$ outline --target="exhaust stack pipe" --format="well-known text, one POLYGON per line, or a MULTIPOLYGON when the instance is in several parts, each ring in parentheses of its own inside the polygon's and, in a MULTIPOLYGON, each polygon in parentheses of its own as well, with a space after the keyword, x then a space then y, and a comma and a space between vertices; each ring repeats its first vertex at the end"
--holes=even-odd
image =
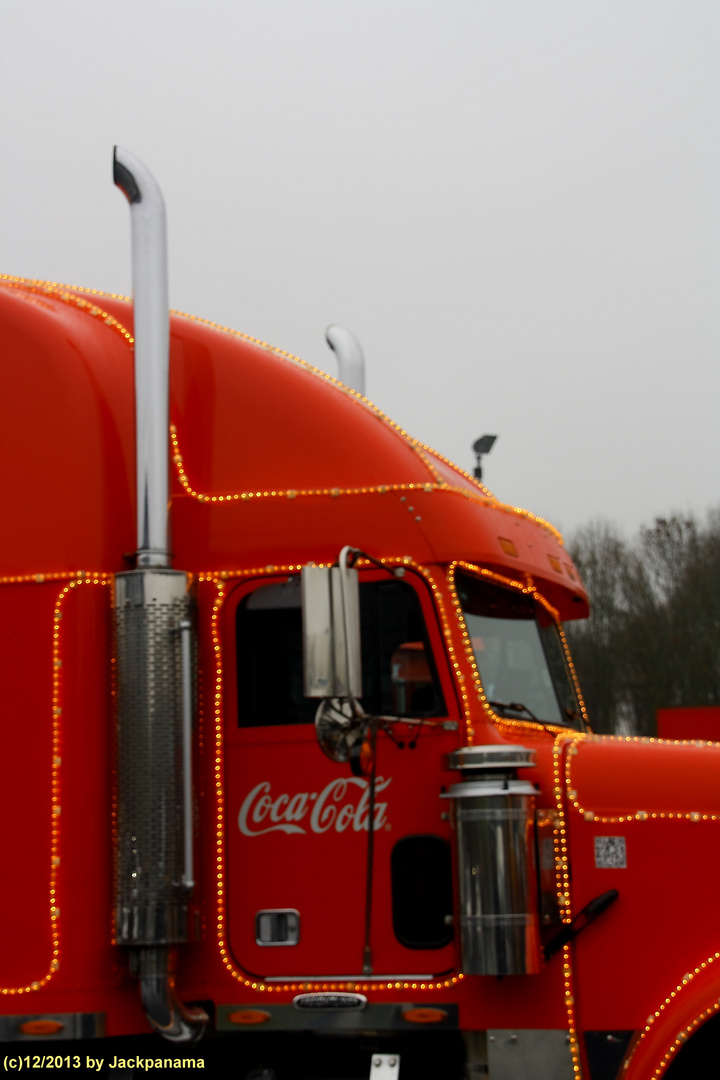
POLYGON ((349 331, 337 325, 331 325, 326 330, 326 341, 337 357, 340 381, 362 395, 365 396, 365 367, 362 349, 356 337, 349 331))
POLYGON ((116 146, 114 150, 113 180, 130 202, 132 239, 132 265, 135 356, 137 515, 137 567, 168 567, 170 563, 168 538, 169 314, 165 203, 159 185, 147 167, 132 154, 116 146))
POLYGON ((131 948, 131 969, 139 978, 143 1005, 152 1028, 173 1042, 194 1042, 203 1035, 209 1019, 202 1010, 188 1010, 175 998, 170 946, 188 941, 188 904, 193 885, 192 732, 195 674, 190 575, 170 568, 169 531, 169 322, 165 208, 161 190, 149 170, 134 156, 116 146, 114 156, 114 182, 125 193, 131 208, 135 365, 137 507, 136 570, 115 574, 114 596, 117 800, 115 860, 115 943, 131 948))

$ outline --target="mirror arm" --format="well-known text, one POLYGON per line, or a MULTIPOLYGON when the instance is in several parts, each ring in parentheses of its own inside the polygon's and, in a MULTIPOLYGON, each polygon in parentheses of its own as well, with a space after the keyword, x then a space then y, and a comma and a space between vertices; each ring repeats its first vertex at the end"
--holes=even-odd
POLYGON ((358 704, 351 692, 351 675, 349 643, 351 639, 348 615, 347 590, 347 582, 348 560, 351 555, 355 556, 358 550, 349 545, 342 547, 338 560, 340 575, 344 632, 346 645, 345 652, 345 675, 349 698, 355 712, 358 704))

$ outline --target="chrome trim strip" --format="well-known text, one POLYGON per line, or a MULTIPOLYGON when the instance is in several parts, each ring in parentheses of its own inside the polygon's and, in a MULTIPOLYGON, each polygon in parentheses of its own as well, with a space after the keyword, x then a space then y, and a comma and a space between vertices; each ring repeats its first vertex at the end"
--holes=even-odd
POLYGON ((192 648, 192 623, 187 619, 182 619, 179 624, 181 640, 182 684, 183 786, 184 863, 184 870, 182 876, 182 883, 189 891, 194 887, 193 856, 192 748, 193 692, 192 648))
POLYGON ((101 1038, 105 1035, 105 1013, 50 1013, 7 1015, 0 1016, 0 1042, 30 1042, 35 1043, 62 1040, 101 1038), (19 1029, 22 1024, 40 1021, 51 1021, 62 1024, 62 1030, 46 1035, 30 1035, 22 1033, 19 1029))
POLYGON ((289 975, 264 977, 262 981, 266 983, 303 983, 312 982, 316 983, 339 982, 364 983, 377 982, 402 981, 427 982, 443 977, 430 974, 394 974, 365 976, 357 973, 350 975, 289 975))
POLYGON ((265 1001, 239 1004, 219 1005, 216 1010, 216 1030, 240 1032, 245 1037, 254 1031, 283 1030, 288 1031, 319 1030, 355 1032, 374 1031, 416 1032, 421 1038, 429 1030, 458 1029, 458 1005, 433 998, 427 1001, 410 1001, 387 1003, 370 1003, 363 1009, 296 1009, 291 1004, 281 1005, 269 1004, 265 1001), (432 1024, 415 1023, 404 1018, 403 1014, 415 1009, 436 1009, 444 1014, 443 1018, 432 1024), (230 1018, 234 1013, 243 1014, 249 1012, 261 1013, 252 1022, 243 1021, 240 1016, 235 1024, 230 1018))

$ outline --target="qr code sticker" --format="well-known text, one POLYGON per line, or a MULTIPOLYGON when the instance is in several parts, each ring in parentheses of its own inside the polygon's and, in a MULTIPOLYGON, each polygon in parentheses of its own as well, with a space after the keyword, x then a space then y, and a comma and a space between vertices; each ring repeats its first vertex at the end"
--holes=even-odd
POLYGON ((627 867, 626 840, 624 836, 595 836, 594 841, 594 855, 596 868, 606 868, 619 869, 627 867))

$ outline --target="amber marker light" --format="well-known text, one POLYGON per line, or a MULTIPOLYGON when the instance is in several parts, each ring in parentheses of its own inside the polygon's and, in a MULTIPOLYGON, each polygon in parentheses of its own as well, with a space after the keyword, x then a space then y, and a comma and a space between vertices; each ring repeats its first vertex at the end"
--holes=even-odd
POLYGON ((514 557, 518 557, 519 555, 518 550, 512 540, 498 536, 498 540, 502 550, 507 555, 514 557))
POLYGON ((401 1015, 403 1020, 411 1023, 420 1024, 433 1024, 441 1022, 448 1018, 448 1013, 444 1010, 436 1008, 426 1007, 420 1007, 403 1011, 401 1015))
POLYGON ((364 739, 361 743, 356 742, 350 749, 349 760, 352 774, 361 777, 368 777, 372 775, 375 756, 373 750, 372 741, 369 739, 364 739))
POLYGON ((257 1009, 245 1009, 230 1013, 227 1017, 228 1021, 234 1024, 246 1026, 256 1025, 265 1023, 271 1019, 271 1014, 263 1010, 257 1009))
POLYGON ((19 1025, 18 1030, 21 1034, 32 1036, 49 1036, 57 1034, 64 1030, 64 1024, 57 1020, 45 1019, 39 1019, 25 1022, 19 1025))

